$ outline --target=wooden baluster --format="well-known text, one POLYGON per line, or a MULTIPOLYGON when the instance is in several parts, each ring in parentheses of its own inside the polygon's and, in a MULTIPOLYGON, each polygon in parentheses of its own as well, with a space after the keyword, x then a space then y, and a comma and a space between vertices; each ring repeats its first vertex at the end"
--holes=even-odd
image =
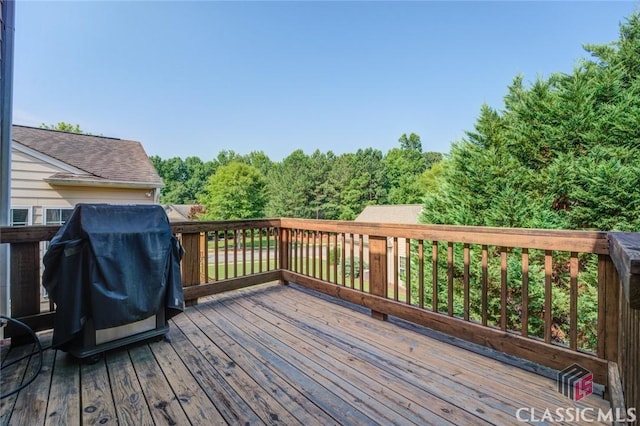
POLYGON ((238 230, 234 228, 233 235, 234 239, 233 246, 233 264, 234 278, 238 276, 238 230))
POLYGON ((346 235, 345 233, 341 233, 341 265, 342 281, 342 285, 346 287, 346 262, 345 264, 346 258, 346 235))
POLYGON ((312 260, 312 275, 315 279, 316 275, 317 265, 316 266, 317 260, 317 237, 318 231, 313 231, 313 239, 312 260))
POLYGON ((393 289, 394 295, 394 300, 397 301, 399 300, 399 277, 398 264, 399 260, 398 249, 398 238, 394 236, 393 241, 393 283, 394 285, 393 289))
POLYGON ((364 235, 360 234, 359 237, 359 260, 360 258, 359 267, 359 289, 360 291, 364 291, 364 271, 365 267, 364 252, 364 235))
POLYGON ((306 264, 305 271, 306 275, 310 276, 310 231, 306 230, 304 234, 305 243, 306 257, 306 264))
POLYGON ((242 276, 248 275, 247 274, 247 255, 246 234, 246 229, 242 229, 241 231, 242 235, 242 246, 243 244, 242 251, 242 276))
POLYGON ((424 308, 424 242, 420 239, 418 242, 418 305, 420 308, 424 308))
POLYGON ((578 319, 578 270, 579 266, 578 259, 578 254, 575 252, 571 252, 570 259, 570 316, 569 345, 570 349, 575 350, 577 349, 578 319))
POLYGON ((355 286, 354 280, 355 270, 355 234, 351 233, 350 234, 350 284, 350 288, 354 288, 355 286))
POLYGON ((339 234, 335 233, 333 234, 334 240, 334 248, 333 250, 334 254, 333 259, 333 263, 334 279, 333 281, 336 285, 338 282, 338 235, 339 234))
MULTIPOLYGON (((266 228, 267 232, 267 253, 266 257, 267 265, 266 270, 269 271, 274 268, 271 268, 271 237, 273 234, 273 262, 275 263, 278 258, 278 249, 286 257, 291 241, 291 234, 288 229, 286 237, 287 237, 284 241, 285 244, 281 244, 278 247, 278 241, 276 238, 276 230, 273 228, 266 228)), ((284 259, 287 270, 290 267, 289 258, 280 256, 280 261, 281 263, 284 259)))
POLYGON ((411 304, 411 249, 410 240, 408 237, 405 242, 405 249, 406 253, 405 262, 405 304, 411 304))
POLYGON ((463 295, 464 315, 463 313, 464 320, 469 321, 470 295, 470 253, 469 244, 465 243, 463 247, 463 295))
MULTIPOLYGON (((439 289, 438 276, 438 241, 432 241, 432 308, 433 312, 438 312, 439 299, 439 295, 438 293, 439 289)), ((420 277, 424 274, 420 273, 420 277)))
POLYGON ((488 318, 488 248, 486 245, 482 245, 482 260, 481 295, 482 324, 486 327, 488 318))
POLYGON ((529 291, 528 289, 529 277, 529 254, 527 248, 522 248, 522 282, 521 321, 521 336, 528 337, 528 308, 529 299, 528 295, 529 291))
POLYGON ((500 249, 501 259, 501 312, 500 327, 502 331, 507 331, 507 254, 507 250, 504 246, 500 249))
POLYGON ((546 343, 551 343, 552 333, 552 269, 553 267, 552 252, 546 249, 545 254, 545 299, 544 318, 545 328, 544 339, 546 343))
POLYGON ((448 246, 447 257, 447 261, 448 269, 447 267, 448 285, 448 315, 453 317, 454 299, 454 270, 454 252, 453 243, 449 241, 448 246))
POLYGON ((251 227, 250 234, 251 245, 250 256, 250 260, 251 264, 250 269, 250 273, 253 274, 255 273, 255 229, 251 227))

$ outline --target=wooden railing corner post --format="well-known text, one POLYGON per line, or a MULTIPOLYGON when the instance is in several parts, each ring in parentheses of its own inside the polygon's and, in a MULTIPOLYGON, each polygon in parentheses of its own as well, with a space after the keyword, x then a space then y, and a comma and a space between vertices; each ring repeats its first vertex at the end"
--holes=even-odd
MULTIPOLYGON (((9 252, 10 272, 11 317, 16 318, 38 314, 40 311, 41 286, 40 281, 40 270, 39 266, 40 262, 39 242, 25 242, 23 243, 11 243, 9 252)), ((10 334, 12 338, 12 345, 17 345, 31 341, 31 338, 23 328, 13 328, 10 334)))
MULTIPOLYGON (((386 298, 387 294, 388 281, 387 268, 387 236, 369 236, 369 283, 370 293, 375 296, 386 298)), ((383 320, 387 320, 387 314, 376 310, 371 309, 371 316, 376 319, 383 320)))
MULTIPOLYGON (((606 340, 605 349, 607 356, 615 355, 615 359, 608 359, 617 363, 624 400, 627 407, 640 409, 640 364, 637 360, 640 356, 640 233, 609 232, 608 236, 610 257, 607 266, 607 285, 611 287, 611 295, 615 294, 616 311, 606 312, 608 327, 610 321, 615 321, 615 333, 616 342, 606 340), (609 349, 609 345, 615 345, 615 352, 609 349)), ((610 304, 607 298, 606 305, 610 304)))
MULTIPOLYGON (((181 263, 181 275, 183 287, 187 287, 200 284, 200 279, 201 245, 200 232, 195 233, 182 233, 181 238, 181 243, 184 250, 184 254, 181 263)), ((185 300, 185 306, 191 306, 197 304, 197 298, 185 300)))

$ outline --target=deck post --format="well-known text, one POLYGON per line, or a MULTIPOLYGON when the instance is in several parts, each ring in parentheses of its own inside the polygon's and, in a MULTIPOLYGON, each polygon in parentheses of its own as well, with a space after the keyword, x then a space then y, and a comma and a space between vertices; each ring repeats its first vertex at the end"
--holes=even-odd
MULTIPOLYGON (((181 264, 182 281, 183 287, 187 287, 200 284, 200 232, 195 233, 182 233, 181 238, 181 243, 185 251, 181 264)), ((197 304, 197 299, 193 299, 185 300, 185 305, 189 306, 197 304)))
MULTIPOLYGON (((387 272, 387 236, 369 236, 369 281, 370 293, 373 295, 386 298, 387 294, 388 279, 387 272)), ((387 314, 376 310, 371 309, 371 317, 381 320, 387 320, 387 314)))
MULTIPOLYGON (((640 233, 632 233, 612 232, 608 234, 611 268, 613 269, 612 278, 617 279, 615 288, 618 293, 617 303, 619 308, 613 319, 616 323, 617 337, 616 355, 617 363, 627 408, 640 409, 640 364, 638 360, 640 356, 640 233)), ((613 316, 614 312, 606 313, 613 316)))
POLYGON ((208 259, 208 232, 204 232, 200 234, 199 244, 200 262, 200 283, 205 283, 209 281, 209 273, 208 268, 209 264, 208 259))
MULTIPOLYGON (((289 270, 289 241, 290 229, 281 227, 278 234, 279 236, 279 253, 280 257, 279 261, 281 270, 289 270)), ((281 279, 280 283, 284 285, 288 284, 288 281, 281 279)))
MULTIPOLYGON (((10 273, 11 317, 16 318, 40 314, 40 300, 41 296, 40 287, 40 255, 38 242, 26 242, 24 243, 12 243, 10 246, 10 273)), ((26 331, 21 328, 17 328, 11 335, 13 339, 11 344, 19 344, 25 341, 31 341, 26 331)))
POLYGON ((29 315, 38 314, 40 311, 40 271, 39 267, 40 261, 39 244, 36 242, 28 242, 26 243, 12 243, 10 248, 11 276, 11 295, 13 295, 11 305, 11 316, 15 318, 29 315))

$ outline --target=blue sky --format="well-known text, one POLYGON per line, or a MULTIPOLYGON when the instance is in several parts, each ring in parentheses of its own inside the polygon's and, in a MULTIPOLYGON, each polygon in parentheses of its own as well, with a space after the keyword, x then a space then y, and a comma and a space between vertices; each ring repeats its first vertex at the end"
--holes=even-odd
POLYGON ((299 148, 309 154, 318 149, 339 154, 373 146, 384 153, 397 146, 401 133, 419 133, 425 150, 448 152, 451 143, 472 129, 483 102, 501 110, 508 85, 519 72, 529 82, 553 72, 571 72, 578 59, 586 57, 582 44, 600 44, 618 40, 619 24, 638 7, 638 2, 457 2, 214 2, 90 1, 56 2, 19 1, 16 6, 14 90, 14 123, 35 126, 63 121, 75 123, 91 133, 142 141, 147 153, 165 158, 197 156, 206 162, 225 149, 242 154, 261 150, 277 162, 299 148))

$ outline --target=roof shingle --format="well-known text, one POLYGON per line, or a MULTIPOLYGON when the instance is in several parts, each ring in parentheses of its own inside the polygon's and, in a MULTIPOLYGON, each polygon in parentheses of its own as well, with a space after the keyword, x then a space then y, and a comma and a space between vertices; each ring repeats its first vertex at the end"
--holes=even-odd
MULTIPOLYGON (((13 140, 31 149, 82 170, 92 177, 116 182, 126 182, 147 183, 162 187, 162 180, 156 171, 140 142, 106 137, 71 133, 17 125, 12 125, 13 140)), ((86 174, 75 177, 87 178, 86 174)))

